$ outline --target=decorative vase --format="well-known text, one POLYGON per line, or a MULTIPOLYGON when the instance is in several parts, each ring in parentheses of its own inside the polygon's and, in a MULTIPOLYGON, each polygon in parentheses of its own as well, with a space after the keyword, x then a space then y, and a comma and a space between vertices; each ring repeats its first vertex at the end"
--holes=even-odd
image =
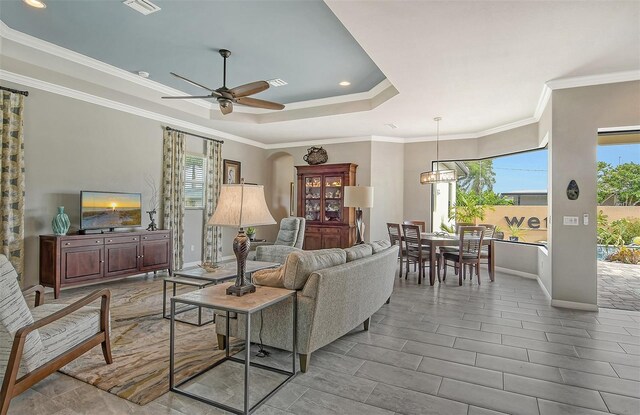
POLYGON ((69 218, 65 212, 64 214, 64 206, 58 206, 58 214, 53 218, 52 223, 52 228, 55 235, 66 235, 70 227, 70 222, 69 218))

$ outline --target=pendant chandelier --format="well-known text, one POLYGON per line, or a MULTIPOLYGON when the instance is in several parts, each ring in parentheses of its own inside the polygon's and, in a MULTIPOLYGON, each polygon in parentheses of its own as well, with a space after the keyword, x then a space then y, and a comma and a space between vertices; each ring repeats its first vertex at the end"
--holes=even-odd
POLYGON ((420 173, 420 184, 434 184, 446 182, 451 182, 456 181, 456 174, 455 170, 439 170, 439 123, 442 118, 437 116, 434 120, 437 124, 436 149, 436 153, 435 170, 428 171, 420 173))

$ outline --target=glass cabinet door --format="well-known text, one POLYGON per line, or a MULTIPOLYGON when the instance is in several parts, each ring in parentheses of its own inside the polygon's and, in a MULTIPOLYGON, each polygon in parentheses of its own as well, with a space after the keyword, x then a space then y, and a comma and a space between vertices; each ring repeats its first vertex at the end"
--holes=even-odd
POLYGON ((323 211, 324 217, 324 222, 342 222, 342 212, 343 182, 343 176, 324 176, 324 207, 323 211))
POLYGON ((321 204, 322 176, 310 176, 305 178, 305 211, 305 219, 308 221, 321 221, 321 204))

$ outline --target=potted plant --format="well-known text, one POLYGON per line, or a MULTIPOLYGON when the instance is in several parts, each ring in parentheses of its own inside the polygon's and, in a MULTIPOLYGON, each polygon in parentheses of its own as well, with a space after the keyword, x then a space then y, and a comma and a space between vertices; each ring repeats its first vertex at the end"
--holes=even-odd
POLYGON ((525 232, 520 226, 516 225, 509 225, 508 227, 510 235, 509 238, 510 241, 519 241, 521 238, 524 242, 524 240, 523 236, 525 232))
POLYGON ((246 233, 250 240, 253 241, 255 237, 256 232, 256 228, 254 227, 248 227, 246 231, 246 233))

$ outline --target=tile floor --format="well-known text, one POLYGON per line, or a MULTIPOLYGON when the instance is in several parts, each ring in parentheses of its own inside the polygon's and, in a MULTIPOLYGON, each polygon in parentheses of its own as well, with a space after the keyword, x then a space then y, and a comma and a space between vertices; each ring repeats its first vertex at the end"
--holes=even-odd
POLYGON ((640 265, 626 264, 612 262, 598 261, 598 306, 606 308, 613 308, 625 310, 633 310, 640 311, 640 265))
MULTIPOLYGON (((552 308, 535 281, 499 274, 493 284, 485 277, 481 286, 467 282, 461 288, 453 278, 437 286, 417 285, 413 275, 407 280, 397 280, 392 302, 374 315, 369 333, 360 327, 312 355, 310 372, 299 375, 258 410, 258 414, 462 414, 471 415, 508 413, 519 414, 640 414, 640 312, 604 309, 597 313, 552 308)), ((141 407, 61 374, 55 374, 14 400, 9 414, 58 415, 87 414, 222 414, 217 409, 170 392, 148 405, 141 407)), ((240 376, 221 372, 219 376, 208 375, 194 381, 206 394, 215 385, 221 399, 231 402, 238 401, 240 376)), ((289 353, 275 351, 268 359, 279 366, 288 363, 289 353)))

